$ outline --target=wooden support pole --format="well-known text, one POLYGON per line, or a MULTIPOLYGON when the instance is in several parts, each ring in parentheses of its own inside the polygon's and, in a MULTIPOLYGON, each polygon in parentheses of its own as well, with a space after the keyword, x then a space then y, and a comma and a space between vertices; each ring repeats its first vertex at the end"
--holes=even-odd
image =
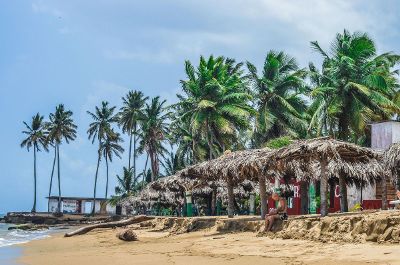
POLYGON ((228 199, 228 216, 229 218, 233 218, 234 214, 234 201, 233 184, 232 179, 228 177, 227 181, 228 199))
POLYGON ((327 198, 328 184, 328 180, 327 163, 328 165, 326 158, 323 158, 320 163, 321 167, 321 172, 320 191, 320 203, 321 201, 320 210, 321 216, 323 217, 328 215, 327 198))
POLYGON ((261 205, 261 219, 265 219, 265 215, 267 214, 267 204, 266 187, 266 179, 265 175, 260 175, 259 178, 259 189, 261 205))

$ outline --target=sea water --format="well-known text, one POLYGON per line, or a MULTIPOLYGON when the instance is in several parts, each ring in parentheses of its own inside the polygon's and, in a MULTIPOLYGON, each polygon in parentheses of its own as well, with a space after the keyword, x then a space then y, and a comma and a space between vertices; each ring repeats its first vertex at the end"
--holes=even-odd
MULTIPOLYGON (((9 226, 10 227, 15 225, 10 224, 0 223, 0 248, 3 247, 29 242, 29 241, 43 238, 48 237, 51 232, 51 229, 33 231, 13 230, 8 230, 9 226)), ((0 214, 0 217, 4 216, 0 214)))

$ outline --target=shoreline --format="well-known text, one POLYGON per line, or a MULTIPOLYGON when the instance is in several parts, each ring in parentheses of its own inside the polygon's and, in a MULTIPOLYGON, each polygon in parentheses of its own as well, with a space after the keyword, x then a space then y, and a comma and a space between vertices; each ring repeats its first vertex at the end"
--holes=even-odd
POLYGON ((136 225, 132 227, 138 235, 139 240, 134 242, 125 242, 116 238, 116 234, 124 228, 94 230, 86 234, 67 238, 63 237, 63 233, 54 234, 50 237, 22 244, 22 254, 17 260, 18 264, 35 265, 74 264, 97 265, 123 265, 130 261, 137 265, 160 264, 190 265, 229 264, 235 265, 242 264, 307 264, 342 265, 365 264, 388 264, 395 265, 400 264, 400 250, 397 244, 388 244, 366 243, 359 244, 345 243, 325 243, 301 240, 287 239, 273 239, 266 237, 260 237, 254 232, 221 233, 212 228, 183 234, 171 234, 163 229, 145 228, 136 225))

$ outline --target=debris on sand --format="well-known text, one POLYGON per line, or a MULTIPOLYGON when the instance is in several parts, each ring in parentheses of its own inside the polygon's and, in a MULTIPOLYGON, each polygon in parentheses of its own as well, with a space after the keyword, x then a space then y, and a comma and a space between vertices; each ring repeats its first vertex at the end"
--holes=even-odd
POLYGON ((136 241, 138 240, 137 235, 134 231, 133 229, 125 229, 117 234, 117 236, 120 240, 127 241, 136 241))

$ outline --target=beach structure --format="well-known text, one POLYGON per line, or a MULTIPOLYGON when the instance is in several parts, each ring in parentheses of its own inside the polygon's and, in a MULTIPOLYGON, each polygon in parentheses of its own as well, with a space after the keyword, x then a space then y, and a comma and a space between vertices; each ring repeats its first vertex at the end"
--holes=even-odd
MULTIPOLYGON (((285 194, 289 205, 288 214, 321 213, 324 217, 329 212, 347 211, 347 195, 354 191, 367 193, 357 201, 362 205, 369 202, 375 209, 378 201, 382 205, 377 193, 371 194, 366 187, 374 187, 387 177, 387 171, 384 161, 386 157, 383 150, 367 148, 326 137, 296 141, 288 146, 274 150, 266 148, 232 152, 228 151, 218 158, 190 166, 175 175, 158 180, 150 184, 136 197, 130 201, 142 202, 147 200, 149 206, 162 203, 184 207, 190 217, 192 197, 211 196, 211 209, 215 209, 216 196, 227 203, 228 216, 233 217, 236 203, 235 199, 239 196, 245 196, 250 202, 250 212, 254 212, 254 196, 259 194, 261 206, 260 212, 263 217, 268 209, 275 207, 275 203, 270 200, 267 205, 267 194, 285 189, 290 192, 285 194)), ((397 157, 394 150, 391 157, 397 157)))
MULTIPOLYGON (((71 214, 90 214, 92 210, 93 198, 85 197, 61 197, 61 212, 71 214)), ((103 198, 96 198, 95 203, 95 213, 98 214, 121 215, 126 215, 126 209, 120 205, 115 206, 110 204, 107 199, 103 198)), ((58 201, 59 196, 49 196, 51 197, 46 197, 49 201, 50 208, 50 212, 54 213, 57 211, 58 201)))

